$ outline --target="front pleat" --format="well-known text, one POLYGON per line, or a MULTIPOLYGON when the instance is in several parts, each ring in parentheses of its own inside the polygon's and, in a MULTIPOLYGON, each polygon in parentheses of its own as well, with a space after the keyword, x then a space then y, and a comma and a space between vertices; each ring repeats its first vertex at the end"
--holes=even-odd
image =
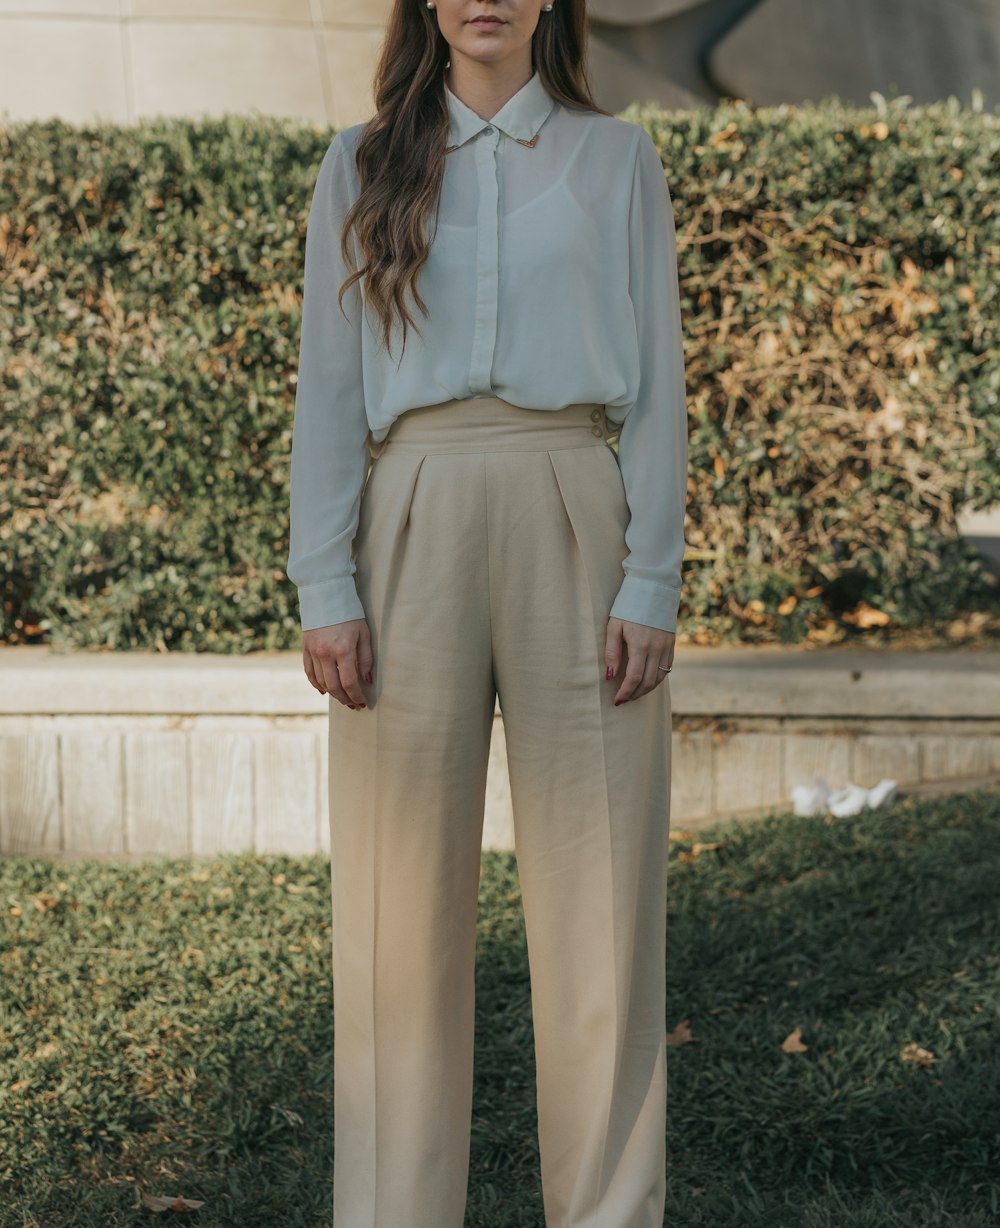
MULTIPOLYGON (((610 1000, 612 1046, 603 1054, 600 1072, 595 1061, 593 1091, 601 1104, 591 1124, 592 1134, 581 1146, 588 1157, 588 1172, 575 1178, 563 1173, 553 1155, 557 1143, 548 1122, 560 1120, 554 1101, 561 1093, 558 1084, 539 1086, 540 1129, 545 1130, 546 1176, 553 1190, 558 1184, 571 1191, 574 1201, 558 1208, 566 1222, 583 1222, 586 1207, 599 1205, 605 1196, 605 1173, 616 1091, 621 1085, 627 970, 618 954, 628 930, 620 911, 624 896, 614 821, 616 810, 610 774, 615 762, 614 747, 608 745, 608 717, 597 668, 593 670, 592 702, 578 711, 579 736, 594 750, 584 769, 594 775, 590 787, 591 823, 604 848, 590 883, 593 914, 602 917, 597 930, 608 946, 603 966, 611 971, 611 982, 604 988, 610 1000)), ((628 508, 601 453, 596 449, 554 450, 547 454, 590 592, 595 652, 602 652, 610 609, 622 577, 621 561, 625 553, 623 534, 628 508)), ((549 1197, 550 1209, 556 1209, 554 1192, 549 1197)))
POLYGON ((363 498, 355 542, 357 588, 369 625, 373 640, 373 653, 379 655, 375 640, 381 636, 386 619, 390 616, 399 582, 411 509, 426 454, 386 454, 376 461, 363 498))
POLYGON ((610 467, 598 447, 585 449, 555 450, 547 452, 566 514, 577 542, 590 590, 595 626, 603 636, 612 603, 624 577, 621 564, 627 553, 624 538, 629 512, 622 482, 613 453, 610 467))

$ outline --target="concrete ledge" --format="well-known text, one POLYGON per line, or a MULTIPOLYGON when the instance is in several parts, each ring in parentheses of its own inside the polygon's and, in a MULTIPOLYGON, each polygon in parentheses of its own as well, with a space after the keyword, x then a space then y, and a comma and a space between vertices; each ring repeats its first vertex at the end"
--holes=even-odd
MULTIPOLYGON (((298 652, 226 657, 203 654, 64 652, 46 648, 0 648, 0 854, 56 857, 206 856, 246 850, 300 854, 328 851, 326 742, 328 701, 309 686, 298 652)), ((700 648, 679 644, 670 683, 674 721, 671 829, 696 829, 721 819, 748 818, 774 808, 790 808, 791 789, 821 774, 833 787, 851 781, 868 787, 890 776, 905 790, 965 788, 1000 776, 1000 653, 969 651, 927 653, 777 648, 700 648)), ((510 849, 515 845, 500 705, 496 705, 483 847, 510 849)))
MULTIPOLYGON (((927 652, 767 647, 702 648, 680 644, 671 678, 674 718, 702 715, 896 719, 1000 719, 1000 652, 966 650, 927 652)), ((326 714, 328 701, 313 690, 304 674, 298 652, 257 653, 245 655, 68 652, 38 647, 0 648, 0 715, 128 714, 305 716, 326 714)))

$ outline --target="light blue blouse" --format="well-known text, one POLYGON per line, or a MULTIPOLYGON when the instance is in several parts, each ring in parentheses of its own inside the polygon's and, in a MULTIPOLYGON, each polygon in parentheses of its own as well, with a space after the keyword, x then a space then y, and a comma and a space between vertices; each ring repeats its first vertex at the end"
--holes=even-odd
MULTIPOLYGON (((615 617, 674 632, 680 598, 687 474, 687 427, 680 305, 672 205, 659 154, 646 130, 623 120, 565 106, 548 95, 537 72, 488 122, 446 88, 450 135, 437 228, 418 285, 430 318, 410 307, 422 337, 410 326, 400 362, 402 332, 397 320, 388 356, 356 282, 345 295, 342 315, 336 292, 349 271, 340 256, 340 225, 359 188, 353 152, 363 123, 336 133, 319 167, 306 230, 303 309, 291 455, 289 577, 298 589, 302 630, 367 616, 357 593, 352 549, 369 462, 398 414, 454 398, 498 396, 518 406, 546 411, 585 401, 603 404, 611 430, 618 430, 618 459, 630 514, 622 583, 609 613, 615 617)), ((352 232, 354 257, 362 267, 361 251, 352 232)))

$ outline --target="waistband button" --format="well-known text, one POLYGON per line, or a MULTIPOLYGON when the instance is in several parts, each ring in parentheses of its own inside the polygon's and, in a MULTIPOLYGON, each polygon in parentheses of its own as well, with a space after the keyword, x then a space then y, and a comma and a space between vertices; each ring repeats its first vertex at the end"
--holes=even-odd
POLYGON ((592 429, 592 433, 595 437, 599 437, 603 435, 603 431, 601 427, 595 425, 592 429))
POLYGON ((596 409, 591 412, 591 418, 594 422, 598 422, 601 419, 603 410, 596 409))

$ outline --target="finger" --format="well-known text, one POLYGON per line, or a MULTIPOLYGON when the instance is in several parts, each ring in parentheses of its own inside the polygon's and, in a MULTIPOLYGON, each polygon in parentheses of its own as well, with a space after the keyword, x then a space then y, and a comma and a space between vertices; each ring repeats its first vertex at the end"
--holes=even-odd
POLYGON ((341 681, 336 655, 324 645, 322 650, 314 653, 316 667, 326 692, 330 696, 346 706, 350 703, 341 681))
POLYGON ((324 678, 328 694, 342 704, 349 706, 350 702, 347 694, 341 682, 340 675, 337 669, 335 660, 324 663, 324 678))
POLYGON ((666 673, 661 671, 659 654, 651 653, 646 660, 646 667, 640 694, 646 694, 655 688, 662 679, 666 677, 666 673))
POLYGON ((621 621, 613 618, 609 620, 606 636, 604 659, 606 680, 610 680, 617 676, 623 653, 623 631, 621 621))
POLYGON ((317 669, 317 664, 312 655, 307 649, 303 649, 303 666, 307 677, 313 687, 322 694, 326 694, 326 689, 321 677, 317 669))
POLYGON ((371 642, 370 630, 366 622, 360 630, 357 656, 360 675, 362 679, 370 684, 373 680, 374 657, 371 642))
POLYGON ((660 663, 666 669, 672 669, 674 663, 674 659, 676 643, 676 633, 667 633, 667 642, 664 650, 660 656, 660 663))
POLYGON ((341 687, 346 694, 346 699, 349 706, 352 704, 359 708, 367 707, 367 700, 362 688, 356 653, 342 656, 339 661, 339 678, 341 687))
POLYGON ((646 655, 637 656, 629 655, 623 680, 614 701, 616 706, 632 699, 642 682, 645 670, 646 655))

